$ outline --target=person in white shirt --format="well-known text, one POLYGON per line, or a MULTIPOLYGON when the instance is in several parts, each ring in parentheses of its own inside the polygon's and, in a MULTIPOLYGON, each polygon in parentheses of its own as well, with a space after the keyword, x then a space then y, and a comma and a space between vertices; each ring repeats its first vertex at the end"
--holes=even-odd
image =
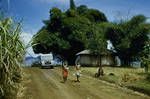
POLYGON ((80 79, 81 74, 79 73, 81 73, 80 68, 80 64, 78 64, 75 66, 76 70, 76 74, 75 74, 77 79, 76 82, 80 82, 79 77, 80 79))

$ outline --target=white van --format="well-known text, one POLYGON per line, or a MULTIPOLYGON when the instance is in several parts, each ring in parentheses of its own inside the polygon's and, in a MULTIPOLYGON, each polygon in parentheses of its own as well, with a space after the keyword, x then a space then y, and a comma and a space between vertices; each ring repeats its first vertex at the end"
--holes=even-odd
POLYGON ((62 59, 60 57, 56 56, 54 57, 52 53, 48 53, 50 54, 40 54, 41 66, 43 68, 53 68, 55 66, 61 66, 62 64, 62 59))
POLYGON ((41 63, 41 67, 44 68, 48 67, 49 68, 53 68, 54 62, 53 58, 53 54, 51 53, 49 54, 42 54, 40 55, 41 63))

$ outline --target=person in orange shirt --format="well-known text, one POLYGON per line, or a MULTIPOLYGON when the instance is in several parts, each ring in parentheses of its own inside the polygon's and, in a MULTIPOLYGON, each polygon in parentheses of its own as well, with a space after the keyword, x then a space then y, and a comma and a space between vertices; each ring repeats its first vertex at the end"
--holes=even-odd
POLYGON ((62 66, 62 70, 63 80, 64 84, 67 80, 68 74, 69 74, 68 71, 69 68, 66 66, 62 66))

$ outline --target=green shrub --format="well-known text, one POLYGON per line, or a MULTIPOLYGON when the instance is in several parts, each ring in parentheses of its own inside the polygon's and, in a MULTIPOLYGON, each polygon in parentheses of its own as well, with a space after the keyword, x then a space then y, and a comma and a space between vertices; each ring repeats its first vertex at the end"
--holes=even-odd
POLYGON ((23 44, 20 39, 21 28, 20 24, 14 24, 10 18, 6 18, 8 19, 4 19, 0 20, 0 99, 16 99, 18 90, 20 86, 20 83, 22 79, 22 73, 21 69, 20 64, 23 60, 23 57, 25 52, 25 48, 23 44))

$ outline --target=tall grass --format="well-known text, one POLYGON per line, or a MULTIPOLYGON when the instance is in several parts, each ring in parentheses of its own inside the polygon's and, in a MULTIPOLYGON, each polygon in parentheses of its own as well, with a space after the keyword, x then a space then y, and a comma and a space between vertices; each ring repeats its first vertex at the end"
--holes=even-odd
POLYGON ((8 18, 6 19, 0 20, 0 99, 16 99, 19 87, 20 87, 20 83, 22 79, 22 71, 20 65, 20 64, 23 60, 23 57, 25 53, 25 48, 23 44, 20 39, 21 28, 20 24, 14 24, 10 18, 8 18))

